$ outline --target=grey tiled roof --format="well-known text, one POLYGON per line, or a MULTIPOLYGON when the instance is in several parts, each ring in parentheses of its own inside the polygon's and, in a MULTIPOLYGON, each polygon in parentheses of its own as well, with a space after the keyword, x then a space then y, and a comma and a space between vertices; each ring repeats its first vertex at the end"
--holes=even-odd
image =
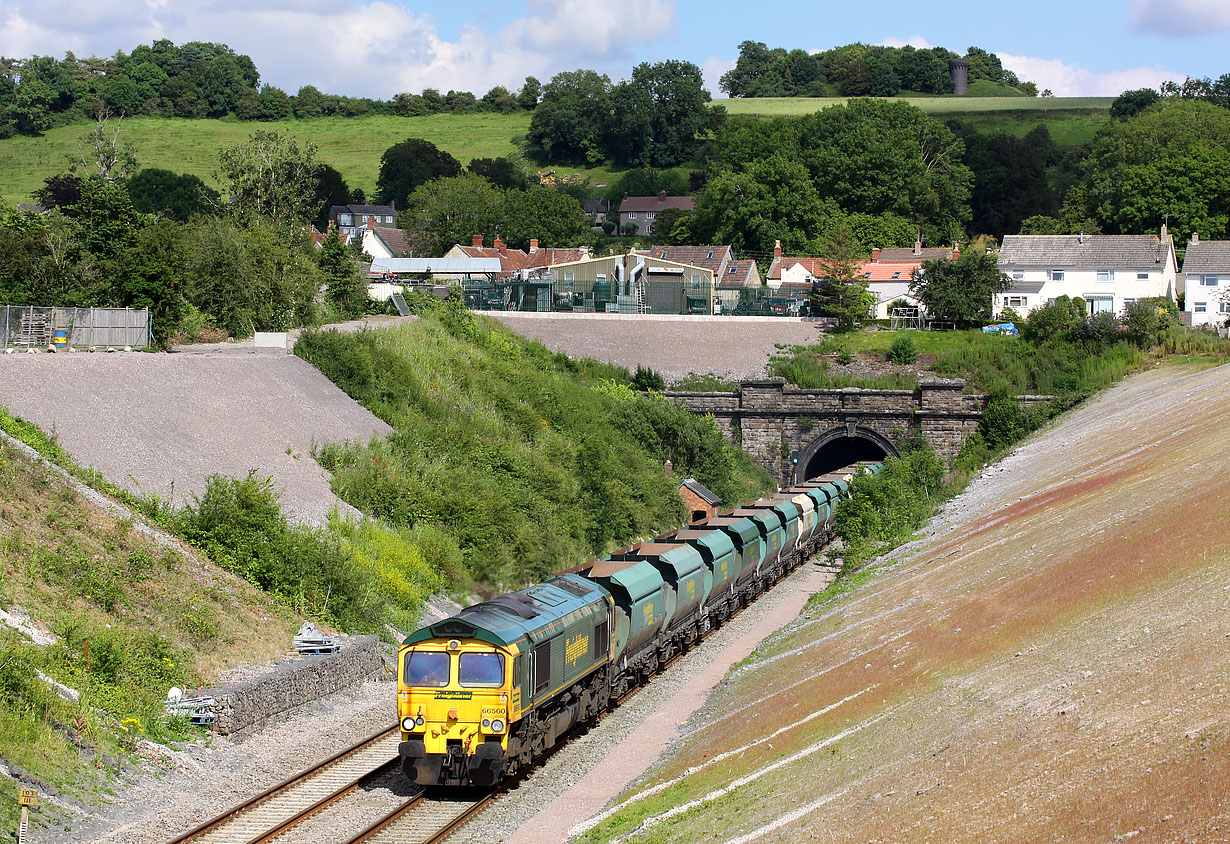
POLYGON ((682 487, 686 487, 706 502, 712 505, 716 505, 722 503, 722 498, 708 489, 693 478, 688 478, 679 485, 682 487))
POLYGON ((951 258, 952 252, 951 248, 937 247, 931 247, 923 248, 917 253, 910 247, 897 248, 891 247, 880 250, 879 263, 914 263, 951 258))
POLYGON ((1230 273, 1230 241, 1201 241, 1197 243, 1189 243, 1183 266, 1183 273, 1230 273))
POLYGON ((1165 266, 1169 241, 1164 245, 1156 235, 1010 235, 1005 237, 999 253, 1000 268, 1024 267, 1045 268, 1096 268, 1155 269, 1165 266))
POLYGON ((618 213, 622 214, 632 212, 660 211, 669 208, 677 208, 682 210, 691 211, 695 209, 696 198, 692 196, 669 196, 633 197, 629 196, 623 199, 620 205, 618 213))

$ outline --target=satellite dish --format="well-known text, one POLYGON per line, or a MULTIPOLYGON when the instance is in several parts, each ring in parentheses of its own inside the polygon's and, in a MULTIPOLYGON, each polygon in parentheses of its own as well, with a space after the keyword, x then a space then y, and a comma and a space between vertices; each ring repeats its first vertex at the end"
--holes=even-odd
POLYGON ((182 700, 183 692, 179 687, 172 687, 169 691, 167 697, 167 701, 173 703, 177 703, 182 700))

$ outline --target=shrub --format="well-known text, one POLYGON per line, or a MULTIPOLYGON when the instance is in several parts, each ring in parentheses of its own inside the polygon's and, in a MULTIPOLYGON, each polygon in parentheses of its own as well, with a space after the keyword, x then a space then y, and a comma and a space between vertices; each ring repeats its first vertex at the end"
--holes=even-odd
POLYGON ((1027 430, 1026 418, 1016 397, 1004 391, 998 391, 989 395, 978 426, 977 431, 981 438, 991 449, 996 450, 1006 447, 1017 441, 1027 430))
POLYGON ((942 463, 934 451, 924 445, 905 443, 901 457, 887 457, 881 472, 875 475, 857 475, 851 485, 849 497, 839 504, 835 515, 834 530, 847 546, 846 557, 848 565, 908 540, 912 533, 926 522, 944 495, 942 463))
POLYGON ((1152 297, 1138 301, 1127 306, 1122 320, 1126 335, 1138 346, 1146 348, 1158 345, 1169 330, 1179 324, 1175 305, 1166 297, 1152 297))
POLYGON ((887 356, 890 362, 903 365, 915 363, 918 358, 917 348, 913 338, 907 335, 903 335, 896 338, 891 345, 887 356))
POLYGON ((1022 337, 1033 342, 1043 342, 1068 335, 1084 322, 1086 315, 1084 302, 1081 298, 1072 299, 1062 294, 1054 300, 1031 312, 1022 329, 1022 337))
POLYGON ((642 365, 638 365, 633 378, 632 386, 637 390, 642 392, 655 391, 662 392, 665 388, 665 381, 661 374, 648 367, 642 365))
POLYGON ((853 351, 844 345, 839 347, 836 353, 836 358, 839 364, 844 365, 849 365, 853 363, 857 357, 853 351))

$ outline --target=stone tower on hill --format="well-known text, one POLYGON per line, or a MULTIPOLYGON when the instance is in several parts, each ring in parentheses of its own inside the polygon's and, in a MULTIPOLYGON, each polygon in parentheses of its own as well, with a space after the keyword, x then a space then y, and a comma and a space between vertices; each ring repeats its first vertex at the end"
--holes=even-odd
POLYGON ((968 88, 968 80, 969 62, 964 58, 957 58, 949 60, 949 68, 956 95, 966 95, 968 88))

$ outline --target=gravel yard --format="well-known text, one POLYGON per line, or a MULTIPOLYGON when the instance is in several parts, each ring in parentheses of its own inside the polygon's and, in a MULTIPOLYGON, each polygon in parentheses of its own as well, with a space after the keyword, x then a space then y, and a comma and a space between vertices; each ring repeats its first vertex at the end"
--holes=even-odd
POLYGON ((279 350, 256 350, 250 345, 226 344, 221 348, 182 354, 111 353, 14 354, 0 356, 0 403, 55 437, 79 465, 95 467, 107 479, 129 489, 182 502, 203 491, 206 475, 217 473, 241 477, 252 469, 274 477, 285 507, 299 520, 322 524, 332 507, 354 512, 330 492, 328 477, 311 456, 312 445, 388 434, 390 428, 343 393, 308 363, 279 350))
POLYGON ((692 373, 710 373, 732 381, 763 377, 769 356, 775 351, 775 344, 806 344, 816 342, 820 333, 819 325, 797 317, 724 317, 598 314, 545 314, 510 312, 486 313, 520 334, 542 341, 548 348, 576 357, 589 357, 635 370, 641 364, 660 372, 668 382, 692 373))

